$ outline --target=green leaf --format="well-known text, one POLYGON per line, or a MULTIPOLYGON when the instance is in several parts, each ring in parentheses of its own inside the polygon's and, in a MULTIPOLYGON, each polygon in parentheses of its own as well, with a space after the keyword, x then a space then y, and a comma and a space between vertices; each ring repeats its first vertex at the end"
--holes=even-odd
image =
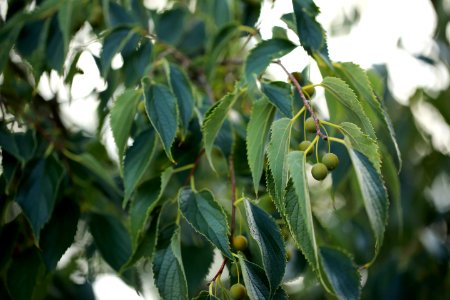
POLYGON ((397 167, 400 171, 402 162, 401 155, 391 120, 385 109, 383 108, 382 104, 377 98, 367 75, 365 71, 359 66, 353 63, 345 62, 347 63, 334 63, 335 70, 339 75, 342 78, 357 92, 364 110, 366 111, 373 124, 378 123, 380 124, 379 132, 389 133, 389 149, 395 150, 396 156, 397 167))
POLYGON ((328 58, 328 52, 325 32, 320 23, 315 20, 320 11, 319 9, 312 0, 292 0, 295 20, 293 20, 293 24, 296 24, 296 31, 299 37, 300 43, 309 55, 313 56, 314 53, 317 52, 328 58))
POLYGON ((292 107, 292 92, 290 84, 286 83, 287 82, 275 81, 277 82, 263 83, 261 85, 263 93, 267 96, 268 100, 282 113, 289 118, 293 118, 292 107))
POLYGON ((180 235, 177 229, 170 238, 170 241, 162 240, 158 239, 157 250, 153 262, 153 270, 155 278, 155 284, 159 291, 162 298, 169 300, 188 299, 188 291, 186 279, 181 257, 180 242, 180 235))
POLYGON ((125 193, 123 206, 125 206, 133 192, 140 182, 150 164, 155 148, 155 135, 153 129, 145 130, 138 136, 136 138, 132 146, 127 150, 124 162, 124 181, 125 193))
POLYGON ((0 125, 0 144, 2 151, 6 151, 12 155, 17 159, 24 163, 29 160, 33 157, 37 146, 33 132, 30 130, 24 133, 13 133, 8 130, 4 127, 0 125))
POLYGON ((247 146, 247 156, 250 169, 252 173, 253 183, 256 195, 258 194, 259 184, 262 174, 264 166, 264 156, 267 140, 269 133, 270 125, 273 119, 275 110, 273 106, 268 103, 265 99, 261 99, 253 103, 253 110, 247 128, 246 142, 247 146))
POLYGON ((65 57, 65 49, 63 33, 61 31, 58 20, 58 16, 55 14, 52 18, 49 29, 47 39, 48 37, 46 48, 45 48, 47 63, 51 68, 57 70, 59 74, 62 74, 65 57))
POLYGON ((269 164, 274 181, 275 202, 282 203, 284 196, 286 187, 288 180, 288 170, 287 155, 289 151, 291 133, 292 123, 290 119, 286 118, 282 118, 274 122, 271 127, 271 134, 270 143, 268 147, 268 158, 269 164))
POLYGON ((205 153, 211 167, 215 170, 212 160, 211 155, 215 140, 226 118, 229 111, 238 98, 238 92, 236 87, 235 91, 226 95, 212 106, 206 113, 202 126, 203 141, 205 150, 205 153))
POLYGON ((344 253, 335 249, 327 247, 320 247, 320 251, 321 263, 325 274, 332 287, 334 292, 338 299, 355 300, 360 299, 360 276, 356 267, 352 260, 344 253))
POLYGON ((152 124, 161 140, 164 149, 169 159, 174 162, 171 151, 171 147, 175 138, 177 129, 177 101, 175 97, 166 86, 159 84, 146 85, 145 86, 145 106, 147 114, 152 124))
POLYGON ((39 255, 39 251, 35 248, 31 248, 31 249, 14 257, 8 269, 7 274, 5 279, 11 299, 17 299, 22 300, 33 299, 33 293, 40 275, 43 270, 43 265, 39 255))
POLYGON ((364 154, 370 160, 379 174, 381 171, 381 159, 378 146, 376 142, 371 138, 368 135, 364 134, 358 126, 352 123, 346 122, 340 124, 342 131, 346 137, 347 144, 352 148, 364 154))
POLYGON ((250 86, 255 85, 255 78, 265 71, 272 61, 285 55, 294 50, 297 46, 288 40, 275 38, 268 40, 262 41, 253 48, 247 58, 245 66, 245 77, 250 86))
POLYGON ((211 192, 204 190, 197 193, 188 188, 184 188, 180 190, 178 198, 180 209, 182 214, 191 226, 197 231, 204 236, 226 256, 231 259, 233 259, 230 249, 228 238, 229 231, 226 216, 220 205, 215 201, 211 192))
POLYGON ((305 152, 301 151, 294 151, 289 154, 287 160, 288 162, 289 170, 293 185, 289 186, 285 201, 286 201, 286 220, 293 237, 297 245, 301 250, 313 269, 318 269, 318 252, 313 221, 310 198, 306 174, 306 159, 305 152))
POLYGON ((158 39, 168 44, 175 45, 179 42, 181 37, 182 37, 183 31, 182 29, 185 28, 185 23, 189 12, 186 8, 182 7, 174 7, 174 8, 166 10, 162 13, 153 15, 153 19, 155 26, 156 34, 158 39))
POLYGON ((361 105, 356 96, 350 87, 342 80, 338 78, 334 77, 325 77, 321 84, 325 89, 325 94, 328 101, 336 101, 343 105, 347 110, 351 118, 359 123, 367 134, 372 138, 376 140, 375 132, 371 123, 369 119, 365 113, 361 105))
POLYGON ((58 262, 67 249, 70 247, 74 240, 74 237, 77 230, 78 221, 80 216, 80 211, 79 206, 69 199, 63 199, 56 207, 49 222, 43 229, 41 233, 40 247, 42 251, 42 256, 48 271, 51 271, 55 269, 58 262))
POLYGON ((123 265, 127 262, 132 253, 132 249, 130 237, 128 232, 124 225, 116 217, 91 213, 89 221, 89 228, 95 242, 95 244, 104 259, 111 267, 117 271, 119 271, 123 265))
POLYGON ((136 113, 138 103, 142 96, 142 92, 135 90, 126 90, 120 95, 114 103, 111 112, 110 123, 114 139, 118 149, 118 154, 121 165, 123 161, 124 152, 127 146, 127 142, 129 138, 130 132, 136 113))
POLYGON ((144 230, 149 217, 161 198, 173 173, 173 169, 168 167, 161 175, 161 176, 144 182, 138 187, 130 208, 130 223, 131 233, 133 240, 133 249, 136 249, 137 243, 144 230))
POLYGON ((18 26, 14 26, 11 30, 1 30, 0 33, 0 39, 2 42, 2 47, 0 47, 0 73, 3 73, 3 70, 7 62, 8 64, 10 51, 14 44, 19 34, 22 29, 22 25, 18 26))
POLYGON ((64 170, 55 157, 49 156, 48 158, 39 160, 34 166, 29 174, 20 185, 16 198, 24 213, 31 225, 36 241, 39 241, 40 231, 50 218, 54 207, 59 185, 63 177, 64 170))
POLYGON ((254 205, 249 201, 245 199, 245 207, 250 233, 255 240, 261 252, 262 261, 267 278, 269 282, 271 297, 275 294, 284 276, 286 264, 286 255, 284 243, 278 227, 274 220, 262 209, 254 205))
POLYGON ((347 147, 356 175, 359 187, 360 188, 364 204, 371 226, 375 236, 375 254, 372 261, 376 258, 383 241, 383 237, 387 221, 389 201, 382 177, 381 176, 374 167, 370 160, 362 153, 356 150, 347 147))
POLYGON ((220 61, 220 55, 227 47, 231 41, 239 35, 238 24, 232 23, 223 27, 215 36, 213 40, 207 56, 206 69, 206 73, 209 79, 214 76, 218 61, 220 61))
POLYGON ((109 35, 106 36, 103 43, 103 49, 100 57, 101 65, 101 74, 103 78, 107 78, 111 65, 112 60, 117 53, 121 52, 123 48, 127 45, 128 42, 133 36, 135 34, 133 30, 126 28, 122 27, 112 31, 109 35))
POLYGON ((118 188, 116 183, 111 175, 107 172, 105 172, 105 168, 94 156, 87 152, 79 154, 74 154, 68 151, 64 151, 64 155, 70 159, 78 163, 86 168, 92 172, 96 176, 104 182, 115 192, 120 195, 122 194, 122 191, 118 188))
POLYGON ((248 296, 252 300, 266 299, 270 299, 269 285, 263 269, 257 265, 245 259, 243 255, 240 252, 238 255, 242 273, 244 281, 248 296))
POLYGON ((63 39, 63 44, 64 54, 66 54, 69 48, 69 44, 71 37, 72 16, 73 12, 73 0, 70 0, 66 1, 62 1, 61 7, 58 11, 58 21, 60 29, 63 39))
POLYGON ((122 68, 124 73, 124 82, 126 87, 133 87, 141 81, 143 77, 147 74, 150 68, 152 59, 152 51, 153 45, 149 38, 141 38, 140 44, 138 43, 136 51, 131 52, 124 57, 124 61, 126 61, 122 68))
POLYGON ((182 130, 184 135, 186 135, 193 112, 194 104, 194 98, 191 85, 188 78, 181 68, 180 68, 174 64, 169 64, 168 69, 169 79, 172 90, 177 99, 181 122, 182 130))

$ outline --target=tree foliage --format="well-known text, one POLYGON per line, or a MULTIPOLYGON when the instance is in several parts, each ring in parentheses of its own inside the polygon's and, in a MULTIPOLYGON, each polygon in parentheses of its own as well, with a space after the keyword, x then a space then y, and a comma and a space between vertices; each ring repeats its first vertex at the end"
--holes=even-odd
MULTIPOLYGON (((129 285, 141 292, 143 274, 152 271, 156 288, 163 299, 230 299, 230 287, 241 282, 250 299, 319 298, 323 296, 340 299, 418 297, 432 287, 448 294, 448 248, 433 228, 444 223, 445 211, 435 211, 423 203, 424 190, 441 177, 449 179, 449 157, 433 149, 411 162, 418 146, 427 142, 416 129, 411 108, 396 105, 383 82, 386 75, 381 68, 366 71, 352 62, 333 62, 328 53, 326 33, 317 19, 319 9, 312 0, 292 0, 293 11, 281 17, 288 29, 275 27, 271 38, 262 39, 257 24, 261 1, 178 1, 161 11, 146 8, 142 1, 10 0, 0 31, 0 100, 1 112, 0 135, 1 158, 0 195, 0 299, 40 299, 95 298, 90 283, 96 275, 112 269, 129 285), (92 133, 69 127, 61 112, 61 99, 58 93, 46 96, 39 84, 47 76, 62 79, 68 91, 81 71, 77 65, 82 54, 91 56, 106 86, 91 92, 98 101, 96 130, 92 133), (312 83, 307 69, 287 71, 282 58, 300 47, 309 55, 311 67, 318 67, 323 80, 312 83), (339 164, 335 170, 321 170, 324 181, 313 180, 311 169, 329 151, 338 155, 339 164), (74 46, 77 36, 85 34, 102 45, 99 54, 90 52, 88 45, 74 46), (108 155, 104 134, 111 128, 117 160, 108 155), (274 80, 268 71, 269 65, 285 72, 285 81, 274 80), (229 242, 241 234, 249 243, 238 250, 229 242), (419 273, 427 284, 414 296, 406 287, 416 288, 419 273), (435 237, 431 246, 412 237, 435 237), (218 266, 212 265, 214 250, 222 255, 218 266), (82 273, 86 281, 73 281, 74 273, 82 273), (303 283, 294 289, 292 280, 302 276, 303 283), (117 68, 112 61, 120 55, 124 64, 117 68), (329 112, 329 117, 317 103, 324 100, 329 112), (307 148, 298 148, 301 141, 309 141, 307 148), (307 131, 305 119, 315 120, 307 131), (68 262, 57 264, 66 252, 68 262), (85 261, 88 269, 83 271, 78 262, 85 261)), ((448 124, 450 113, 439 98, 430 104, 441 110, 448 124)))

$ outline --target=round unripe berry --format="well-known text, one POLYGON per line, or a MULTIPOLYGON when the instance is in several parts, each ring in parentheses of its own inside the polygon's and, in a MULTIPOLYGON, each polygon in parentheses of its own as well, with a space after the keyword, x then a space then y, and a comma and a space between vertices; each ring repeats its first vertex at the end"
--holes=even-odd
POLYGON ((311 117, 310 117, 305 120, 305 124, 304 124, 306 131, 307 131, 311 133, 316 133, 316 129, 314 119, 311 117))
POLYGON ((336 154, 332 153, 326 153, 322 158, 322 163, 326 166, 329 171, 333 170, 338 166, 339 162, 338 156, 336 154))
POLYGON ((233 237, 232 241, 232 245, 235 250, 242 251, 246 250, 248 246, 248 242, 246 237, 242 235, 238 235, 238 236, 233 237))
POLYGON ((302 91, 307 99, 308 99, 312 98, 315 93, 315 87, 312 85, 308 85, 304 87, 302 87, 302 91))
POLYGON ((246 297, 247 293, 245 286, 239 283, 237 283, 230 287, 230 295, 232 299, 237 300, 243 299, 246 297))
POLYGON ((146 110, 145 112, 145 105, 144 101, 140 101, 138 105, 138 111, 141 113, 145 114, 146 110))
POLYGON ((317 163, 315 164, 314 164, 311 170, 311 173, 314 178, 319 181, 325 179, 328 174, 328 170, 325 164, 321 163, 317 163))
MULTIPOLYGON (((299 145, 298 147, 300 151, 305 151, 311 144, 311 142, 309 141, 302 141, 299 145)), ((313 147, 311 147, 306 154, 307 156, 311 154, 312 154, 313 150, 313 147)))

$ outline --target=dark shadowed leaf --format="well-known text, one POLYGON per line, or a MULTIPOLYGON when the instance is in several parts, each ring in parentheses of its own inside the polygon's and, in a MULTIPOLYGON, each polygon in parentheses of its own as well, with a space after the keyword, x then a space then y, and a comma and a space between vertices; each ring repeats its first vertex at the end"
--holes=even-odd
POLYGON ((220 205, 215 201, 212 193, 206 190, 195 192, 188 188, 184 188, 180 190, 178 198, 181 212, 186 219, 193 228, 204 236, 226 256, 231 259, 233 258, 230 249, 228 238, 229 231, 226 216, 220 205))
POLYGON ((271 297, 275 294, 279 286, 284 275, 286 263, 285 255, 286 256, 284 243, 278 227, 274 220, 263 210, 253 204, 249 201, 245 199, 245 207, 250 233, 255 240, 259 247, 265 272, 269 282, 271 297))
POLYGON ((338 250, 327 247, 320 247, 321 264, 328 280, 333 288, 334 292, 339 299, 354 300, 360 299, 360 276, 355 265, 349 256, 338 250))
POLYGON ((39 160, 34 166, 29 174, 21 184, 16 197, 16 201, 18 202, 30 223, 37 241, 39 242, 40 232, 43 227, 49 220, 53 210, 59 186, 63 176, 64 170, 57 159, 53 156, 49 156, 48 158, 39 160))
POLYGON ((103 258, 111 267, 117 271, 119 271, 123 265, 127 262, 132 253, 131 239, 127 230, 123 224, 116 217, 97 214, 90 214, 89 227, 91 233, 94 239, 95 243, 103 258))
POLYGON ((270 299, 270 295, 269 284, 266 277, 265 273, 263 269, 257 265, 245 259, 243 255, 239 253, 239 263, 241 268, 244 281, 247 291, 248 295, 251 300, 270 299))
POLYGON ((125 196, 123 205, 125 206, 136 187, 139 184, 149 165, 154 152, 155 144, 155 134, 154 130, 151 129, 144 131, 138 136, 136 138, 132 146, 127 150, 124 161, 124 176, 125 196))
POLYGON ((285 39, 273 38, 275 39, 266 40, 259 43, 256 47, 252 49, 247 59, 245 66, 245 77, 249 85, 253 86, 255 83, 255 79, 262 73, 263 73, 273 60, 277 59, 287 54, 296 48, 297 46, 290 41, 285 39))
POLYGON ((145 98, 145 106, 147 114, 162 143, 167 156, 172 162, 173 160, 171 151, 171 147, 175 138, 177 129, 177 101, 175 97, 171 92, 168 87, 160 84, 147 85, 145 81, 145 90, 144 94, 145 98))
POLYGON ((263 93, 267 96, 268 100, 282 113, 289 118, 293 118, 292 107, 292 96, 291 85, 285 82, 277 81, 278 82, 262 83, 262 89, 263 93))
POLYGON ((267 140, 268 139, 270 126, 274 115, 275 110, 273 106, 268 103, 265 99, 261 99, 253 104, 253 110, 247 128, 247 137, 246 141, 247 145, 247 156, 253 180, 253 185, 256 193, 258 193, 259 183, 263 172, 264 164, 264 157, 267 140))

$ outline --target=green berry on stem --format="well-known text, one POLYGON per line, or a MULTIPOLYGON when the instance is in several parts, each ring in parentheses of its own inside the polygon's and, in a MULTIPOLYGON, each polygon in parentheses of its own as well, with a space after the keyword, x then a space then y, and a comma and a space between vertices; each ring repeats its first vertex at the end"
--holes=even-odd
POLYGON ((312 98, 315 93, 315 87, 313 85, 309 84, 309 85, 302 87, 302 91, 307 99, 308 99, 312 98))
POLYGON ((322 158, 322 163, 326 166, 329 171, 333 170, 338 166, 339 162, 338 156, 336 154, 332 153, 326 153, 322 158))
POLYGON ((319 181, 323 180, 327 177, 328 173, 328 170, 325 164, 321 163, 317 163, 315 164, 314 164, 311 170, 311 175, 312 173, 313 178, 319 181))
POLYGON ((232 241, 232 245, 235 250, 242 251, 246 250, 248 246, 248 242, 246 237, 242 235, 238 235, 238 236, 233 237, 232 241))
POLYGON ((311 154, 312 154, 313 150, 313 147, 309 148, 310 147, 311 143, 310 141, 302 141, 299 145, 298 147, 300 151, 306 151, 306 149, 310 148, 309 149, 306 153, 307 156, 311 154))
POLYGON ((305 124, 304 124, 306 131, 310 132, 311 133, 316 133, 316 128, 314 119, 311 117, 310 117, 305 120, 305 124))
POLYGON ((243 299, 246 297, 247 293, 245 286, 239 283, 237 283, 230 287, 230 295, 232 299, 237 300, 243 299))

